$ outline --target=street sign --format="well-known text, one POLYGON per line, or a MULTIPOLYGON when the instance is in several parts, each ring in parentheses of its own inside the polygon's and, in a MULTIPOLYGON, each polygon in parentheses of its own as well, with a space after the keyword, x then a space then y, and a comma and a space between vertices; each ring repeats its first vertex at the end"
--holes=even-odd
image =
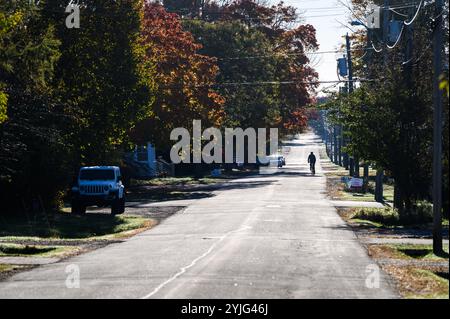
POLYGON ((348 75, 347 59, 345 58, 340 58, 336 61, 338 61, 338 65, 339 75, 344 77, 348 75))
POLYGON ((364 184, 364 180, 360 178, 351 178, 349 182, 349 188, 362 188, 364 184))
POLYGON ((367 27, 370 29, 379 29, 381 26, 381 8, 378 6, 373 4, 369 6, 369 12, 366 18, 367 20, 367 27))

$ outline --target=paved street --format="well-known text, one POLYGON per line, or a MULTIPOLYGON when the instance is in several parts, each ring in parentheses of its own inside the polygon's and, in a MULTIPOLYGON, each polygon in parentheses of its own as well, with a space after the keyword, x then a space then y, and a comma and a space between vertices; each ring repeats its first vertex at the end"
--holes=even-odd
POLYGON ((167 219, 158 226, 123 243, 113 244, 107 247, 54 264, 45 265, 28 272, 21 273, 0 284, 0 298, 200 298, 393 298, 397 296, 386 276, 380 271, 380 288, 368 288, 365 283, 369 275, 378 270, 352 232, 338 216, 332 203, 326 199, 325 187, 326 183, 319 162, 316 176, 310 176, 306 159, 311 151, 319 155, 319 141, 313 134, 305 134, 291 144, 291 151, 287 158, 287 166, 273 175, 266 175, 234 181, 233 186, 214 192, 214 196, 190 202, 186 210, 167 219), (73 264, 80 268, 80 288, 70 289, 66 288, 66 267, 73 264))

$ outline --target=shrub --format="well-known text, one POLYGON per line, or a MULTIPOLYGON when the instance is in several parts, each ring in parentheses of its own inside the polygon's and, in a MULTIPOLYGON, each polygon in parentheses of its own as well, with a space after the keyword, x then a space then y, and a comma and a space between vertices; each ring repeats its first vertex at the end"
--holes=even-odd
POLYGON ((379 223, 386 225, 396 225, 399 223, 400 217, 397 210, 389 207, 384 208, 360 208, 355 211, 351 219, 360 219, 367 220, 379 223))
POLYGON ((430 202, 424 201, 417 201, 413 206, 412 210, 409 215, 409 221, 410 223, 421 224, 429 223, 433 221, 433 206, 430 202))

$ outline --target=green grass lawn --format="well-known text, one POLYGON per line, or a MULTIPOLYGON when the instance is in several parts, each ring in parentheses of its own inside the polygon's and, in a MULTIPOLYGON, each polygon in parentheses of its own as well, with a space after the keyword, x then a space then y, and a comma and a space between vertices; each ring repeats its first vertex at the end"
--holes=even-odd
POLYGON ((12 274, 15 272, 23 270, 31 269, 33 267, 22 265, 18 265, 4 264, 0 264, 0 280, 7 277, 7 276, 12 274))
POLYGON ((353 208, 348 217, 349 222, 364 224, 379 228, 380 227, 389 227, 396 226, 400 224, 400 217, 397 211, 389 207, 383 208, 353 208))
POLYGON ((13 270, 14 268, 14 266, 13 265, 5 264, 0 264, 0 273, 13 270))
POLYGON ((145 227, 151 219, 142 217, 125 215, 119 216, 112 216, 108 214, 97 214, 91 213, 80 216, 61 212, 53 215, 49 216, 48 220, 44 218, 31 219, 29 220, 23 217, 11 216, 0 216, 0 239, 7 238, 19 238, 23 237, 28 238, 73 239, 89 239, 120 234, 121 233, 145 227))
POLYGON ((223 182, 225 178, 216 178, 206 177, 202 178, 186 177, 169 177, 165 178, 155 178, 147 180, 131 180, 131 186, 164 186, 185 185, 208 185, 223 182))
POLYGON ((0 264, 0 279, 3 272, 4 273, 12 271, 16 269, 21 268, 20 266, 7 264, 0 264))
POLYGON ((175 177, 153 178, 145 180, 139 180, 131 179, 131 186, 173 186, 196 185, 211 185, 225 182, 231 179, 235 179, 258 173, 258 169, 251 168, 247 168, 242 170, 238 170, 234 169, 230 171, 222 171, 222 175, 218 177, 207 176, 198 178, 191 176, 179 177, 175 177))
MULTIPOLYGON (((366 192, 360 193, 346 189, 345 184, 341 182, 340 178, 349 176, 349 171, 342 167, 332 163, 326 154, 324 147, 320 151, 320 155, 322 159, 323 170, 328 171, 324 174, 333 182, 334 195, 334 199, 348 201, 375 202, 375 179, 377 171, 370 167, 369 170, 369 179, 366 192)), ((388 183, 383 183, 383 198, 385 202, 393 202, 394 198, 394 186, 388 183)), ((360 170, 360 176, 364 177, 364 169, 361 165, 360 170)))
MULTIPOLYGON (((81 216, 60 212, 45 218, 41 217, 29 219, 23 217, 0 215, 0 257, 53 257, 62 258, 75 255, 85 250, 84 245, 88 245, 95 240, 102 240, 106 244, 113 240, 127 238, 152 227, 157 221, 146 217, 124 215, 120 216, 111 216, 110 214, 90 213, 81 216)), ((22 268, 5 265, 0 270, 0 275, 6 275, 22 268)))
POLYGON ((77 247, 63 246, 52 246, 30 245, 25 245, 4 243, 0 243, 0 257, 58 257, 62 256, 66 254, 73 253, 79 249, 77 247))
MULTIPOLYGON (((369 180, 369 188, 368 186, 369 191, 362 193, 354 192, 343 188, 339 193, 340 200, 349 201, 358 201, 371 202, 375 202, 375 196, 374 192, 375 186, 375 182, 369 180)), ((387 184, 383 184, 383 198, 385 202, 393 202, 394 198, 394 186, 387 184)))
POLYGON ((398 251, 401 258, 405 259, 428 260, 449 260, 449 245, 444 245, 443 249, 445 254, 442 256, 437 256, 433 253, 433 249, 432 245, 402 244, 397 244, 395 245, 387 245, 390 247, 398 251))
POLYGON ((357 225, 363 226, 375 228, 381 228, 390 227, 392 226, 387 226, 380 223, 368 220, 355 218, 351 218, 353 219, 349 220, 350 223, 359 224, 357 225))
POLYGON ((357 193, 345 191, 341 191, 340 193, 339 200, 348 201, 355 201, 370 202, 375 202, 374 195, 370 193, 357 193))
MULTIPOLYGON (((403 228, 407 227, 425 229, 431 229, 432 225, 432 215, 426 215, 422 216, 415 213, 405 220, 401 219, 398 211, 390 207, 385 207, 383 208, 351 208, 342 210, 340 214, 347 222, 376 228, 403 228)), ((443 218, 442 226, 448 228, 448 220, 443 218)))
POLYGON ((432 271, 424 269, 410 269, 411 275, 415 277, 417 281, 421 281, 428 282, 431 287, 429 290, 424 293, 410 293, 405 295, 406 298, 411 299, 449 299, 449 287, 448 272, 445 279, 445 274, 436 273, 432 271))
POLYGON ((444 245, 445 254, 442 256, 437 256, 433 254, 432 245, 414 244, 373 244, 368 246, 369 255, 376 259, 391 260, 393 263, 386 263, 382 265, 383 269, 395 279, 400 292, 404 298, 413 299, 436 299, 440 298, 449 299, 449 279, 448 268, 440 265, 442 263, 448 263, 449 259, 449 245, 444 245), (396 260, 408 261, 405 265, 400 265, 396 264, 396 260), (426 262, 430 263, 415 263, 415 261, 426 262), (433 262, 442 262, 434 265, 433 262))

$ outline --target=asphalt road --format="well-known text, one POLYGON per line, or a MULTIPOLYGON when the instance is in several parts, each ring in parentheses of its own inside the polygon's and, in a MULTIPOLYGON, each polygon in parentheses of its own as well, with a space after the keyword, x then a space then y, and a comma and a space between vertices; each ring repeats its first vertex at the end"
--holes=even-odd
POLYGON ((231 187, 214 192, 214 196, 191 202, 183 212, 170 217, 158 226, 123 243, 113 244, 104 248, 54 264, 45 265, 30 271, 21 273, 0 284, 0 298, 6 298, 365 298, 395 298, 397 294, 388 278, 369 257, 352 232, 340 218, 331 202, 326 198, 325 189, 326 182, 319 163, 316 176, 310 176, 306 160, 310 150, 318 154, 319 145, 313 134, 305 134, 291 144, 291 150, 287 158, 287 167, 271 174, 235 181, 231 187), (75 274, 74 269, 79 269, 80 288, 69 288, 75 274))

